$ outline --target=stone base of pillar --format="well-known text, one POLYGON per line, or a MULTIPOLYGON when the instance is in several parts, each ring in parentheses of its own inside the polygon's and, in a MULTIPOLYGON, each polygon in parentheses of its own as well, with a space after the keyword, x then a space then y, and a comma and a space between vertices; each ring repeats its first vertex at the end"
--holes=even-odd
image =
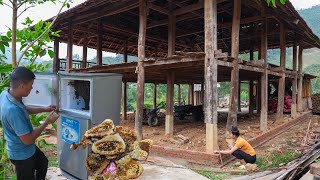
POLYGON ((214 151, 219 149, 218 146, 218 127, 216 123, 214 124, 206 123, 206 152, 209 153, 213 153, 214 151))
POLYGON ((173 134, 173 125, 174 119, 173 115, 166 115, 165 126, 165 135, 170 136, 174 135, 173 134))

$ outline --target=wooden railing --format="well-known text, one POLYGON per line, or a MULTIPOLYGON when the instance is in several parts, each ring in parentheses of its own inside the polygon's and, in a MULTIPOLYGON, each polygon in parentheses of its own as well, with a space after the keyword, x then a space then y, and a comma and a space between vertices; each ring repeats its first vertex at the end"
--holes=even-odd
MULTIPOLYGON (((72 69, 79 69, 81 68, 81 64, 84 62, 77 60, 72 60, 72 69)), ((67 60, 65 59, 59 59, 60 61, 60 69, 58 70, 62 71, 65 71, 67 64, 67 60)), ((86 67, 91 67, 96 65, 96 63, 94 62, 87 62, 86 65, 86 67)), ((103 65, 105 65, 104 63, 103 65)))

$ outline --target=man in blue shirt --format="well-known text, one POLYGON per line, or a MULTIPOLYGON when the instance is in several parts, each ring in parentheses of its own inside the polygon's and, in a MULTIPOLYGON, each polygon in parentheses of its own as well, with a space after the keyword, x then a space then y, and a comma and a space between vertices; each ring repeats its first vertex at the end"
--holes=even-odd
POLYGON ((55 106, 41 107, 37 107, 25 106, 22 101, 22 98, 28 96, 32 88, 35 77, 34 73, 25 67, 17 67, 10 75, 10 90, 4 90, 0 95, 0 117, 7 145, 6 147, 9 159, 14 164, 18 180, 44 180, 46 176, 48 164, 48 160, 44 154, 34 143, 41 133, 50 123, 54 123, 59 117, 54 111, 56 108, 55 106), (29 118, 29 114, 34 114, 41 113, 44 112, 51 112, 42 125, 34 129, 33 128, 29 118))

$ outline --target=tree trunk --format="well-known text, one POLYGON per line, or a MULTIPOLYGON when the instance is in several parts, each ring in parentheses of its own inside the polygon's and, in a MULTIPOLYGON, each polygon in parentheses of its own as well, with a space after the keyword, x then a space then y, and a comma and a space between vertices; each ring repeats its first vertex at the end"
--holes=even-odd
POLYGON ((12 15, 12 68, 14 69, 18 67, 17 61, 16 48, 16 38, 17 22, 17 10, 18 12, 17 4, 17 0, 13 0, 12 3, 13 14, 12 15))

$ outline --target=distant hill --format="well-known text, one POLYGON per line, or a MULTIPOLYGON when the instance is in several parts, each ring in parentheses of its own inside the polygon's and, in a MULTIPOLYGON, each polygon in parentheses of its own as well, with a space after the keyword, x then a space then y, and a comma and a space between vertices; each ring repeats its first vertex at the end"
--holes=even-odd
MULTIPOLYGON (((318 5, 308 9, 298 10, 299 13, 304 19, 308 25, 316 35, 320 37, 320 5, 318 5)), ((305 70, 305 72, 309 73, 310 68, 307 67, 317 64, 320 64, 320 49, 316 48, 312 48, 314 49, 310 49, 304 50, 304 58, 303 67, 305 70)), ((269 50, 268 53, 268 57, 269 63, 279 65, 280 61, 280 51, 279 49, 275 49, 273 50, 269 50)), ((287 50, 286 65, 287 68, 292 68, 292 48, 288 48, 287 50)))
MULTIPOLYGON (((12 57, 11 48, 6 47, 6 49, 5 53, 6 59, 4 59, 5 62, 9 64, 11 64, 12 60, 12 57)), ((37 58, 35 62, 35 63, 48 62, 48 63, 51 62, 40 58, 37 58)), ((22 53, 23 52, 17 51, 17 58, 20 57, 20 56, 22 53)), ((25 60, 22 60, 21 63, 21 65, 23 65, 27 63, 25 60)))
POLYGON ((320 19, 320 5, 316 5, 318 6, 314 6, 308 9, 298 10, 299 14, 302 16, 309 26, 313 31, 316 35, 320 36, 320 19))

